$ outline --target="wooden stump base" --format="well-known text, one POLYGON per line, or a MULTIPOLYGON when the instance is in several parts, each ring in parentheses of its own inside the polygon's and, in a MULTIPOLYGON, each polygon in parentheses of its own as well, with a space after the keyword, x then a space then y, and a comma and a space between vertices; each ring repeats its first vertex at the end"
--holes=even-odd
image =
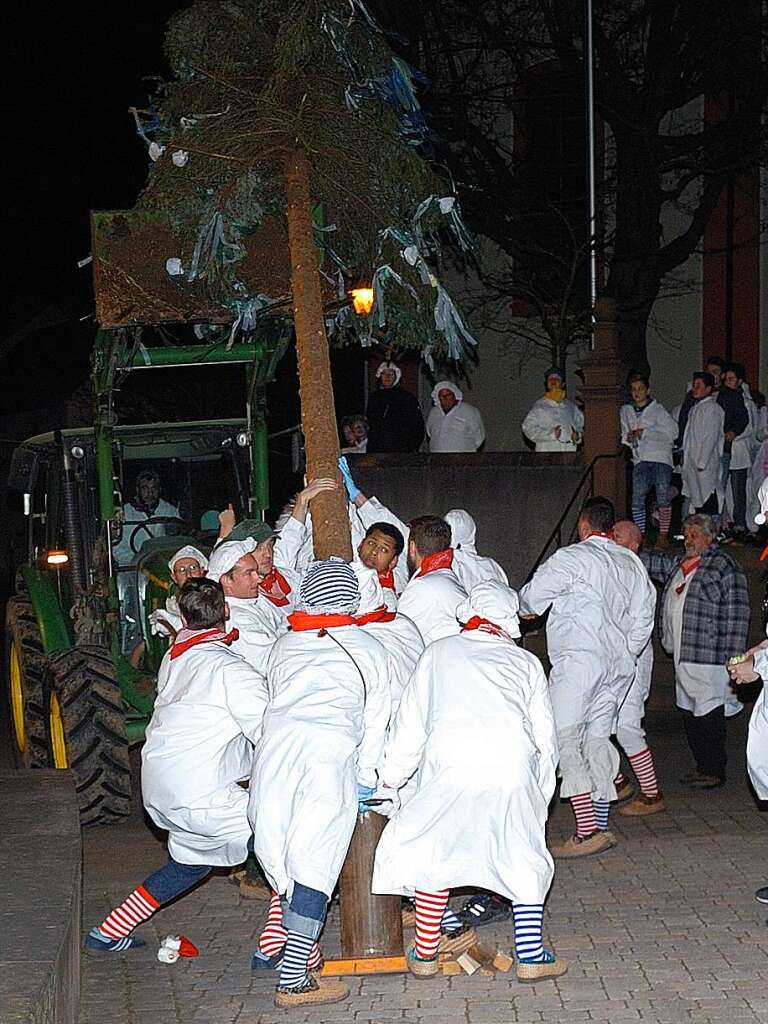
POLYGON ((321 972, 321 976, 369 975, 374 974, 407 973, 407 968, 405 956, 366 957, 326 960, 321 972))

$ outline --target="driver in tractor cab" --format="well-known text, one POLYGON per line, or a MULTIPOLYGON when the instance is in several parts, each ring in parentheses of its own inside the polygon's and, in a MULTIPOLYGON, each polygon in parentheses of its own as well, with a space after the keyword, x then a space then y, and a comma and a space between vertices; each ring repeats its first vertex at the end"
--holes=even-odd
POLYGON ((123 532, 121 540, 114 550, 115 558, 118 564, 131 563, 147 537, 163 537, 167 531, 164 523, 150 522, 159 518, 181 519, 179 509, 161 498, 161 478, 155 470, 146 469, 139 472, 136 479, 136 494, 132 502, 126 502, 123 509, 123 532), (146 523, 140 530, 136 528, 146 523))

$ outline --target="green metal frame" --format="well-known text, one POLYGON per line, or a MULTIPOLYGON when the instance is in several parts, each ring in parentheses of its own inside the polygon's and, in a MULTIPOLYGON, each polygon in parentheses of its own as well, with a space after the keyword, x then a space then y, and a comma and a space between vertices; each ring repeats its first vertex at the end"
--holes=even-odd
POLYGON ((46 656, 71 648, 73 641, 70 625, 65 617, 57 592, 49 576, 33 566, 25 565, 22 569, 22 574, 38 623, 44 652, 46 656))

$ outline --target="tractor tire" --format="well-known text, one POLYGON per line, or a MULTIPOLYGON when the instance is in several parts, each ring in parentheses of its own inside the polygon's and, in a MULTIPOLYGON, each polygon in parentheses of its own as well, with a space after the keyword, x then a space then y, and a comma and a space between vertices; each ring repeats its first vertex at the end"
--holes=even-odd
POLYGON ((39 627, 31 602, 25 594, 9 598, 6 609, 5 646, 5 675, 12 744, 16 763, 19 768, 44 768, 49 766, 47 719, 46 659, 39 627))
POLYGON ((128 741, 125 734, 123 703, 112 660, 107 649, 95 646, 80 646, 51 655, 49 661, 50 696, 49 733, 52 765, 57 768, 67 768, 74 772, 82 827, 113 823, 131 814, 131 785, 128 741))

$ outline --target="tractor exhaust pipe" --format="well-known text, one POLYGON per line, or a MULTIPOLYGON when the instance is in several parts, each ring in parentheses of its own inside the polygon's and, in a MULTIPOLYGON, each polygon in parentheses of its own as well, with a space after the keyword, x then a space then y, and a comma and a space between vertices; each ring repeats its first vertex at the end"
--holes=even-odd
POLYGON ((69 558, 70 575, 74 598, 81 596, 85 588, 84 568, 83 557, 78 528, 78 511, 74 475, 72 469, 70 453, 61 435, 61 431, 57 431, 55 435, 56 441, 61 444, 63 460, 63 518, 66 542, 69 558))

